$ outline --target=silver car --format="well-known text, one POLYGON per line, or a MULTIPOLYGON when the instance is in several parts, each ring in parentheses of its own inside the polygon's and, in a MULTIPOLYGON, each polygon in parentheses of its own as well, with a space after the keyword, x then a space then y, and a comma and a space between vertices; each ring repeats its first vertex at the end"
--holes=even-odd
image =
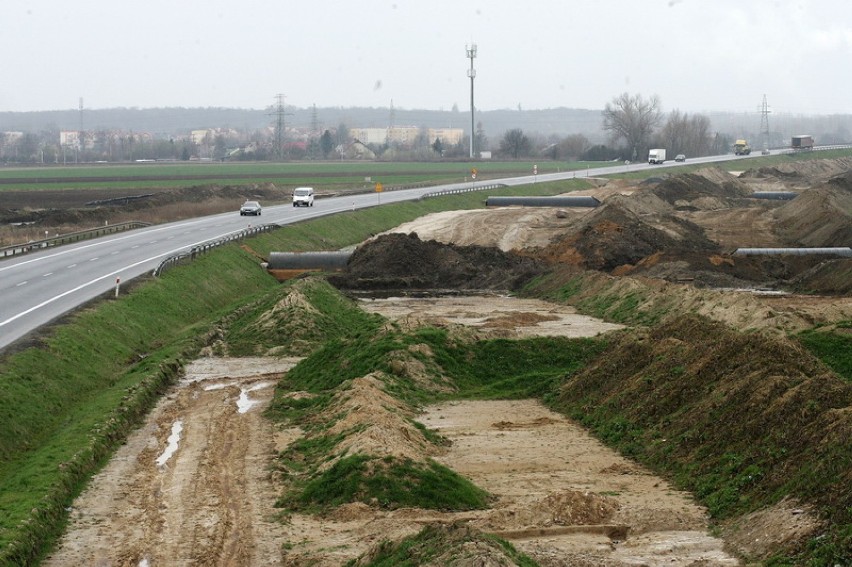
POLYGON ((240 207, 240 216, 247 215, 260 216, 261 214, 262 208, 258 201, 247 201, 240 207))

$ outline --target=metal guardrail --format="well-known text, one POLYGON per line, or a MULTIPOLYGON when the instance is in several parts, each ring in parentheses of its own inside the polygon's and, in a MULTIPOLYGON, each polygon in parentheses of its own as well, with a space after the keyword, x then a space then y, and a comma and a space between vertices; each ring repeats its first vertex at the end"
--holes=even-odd
POLYGON ((280 228, 279 224, 266 224, 244 229, 219 239, 207 242, 194 246, 188 251, 175 254, 166 258, 153 270, 152 275, 158 277, 169 268, 192 261, 198 256, 206 253, 220 246, 254 236, 280 228))
POLYGON ((453 189, 433 192, 425 193, 419 197, 420 200, 428 198, 456 194, 460 194, 470 192, 495 189, 508 187, 508 185, 496 183, 498 184, 492 184, 453 189))
POLYGON ((136 221, 130 221, 92 229, 77 231, 20 244, 0 248, 0 257, 4 258, 27 253, 36 250, 94 238, 105 235, 124 231, 139 228, 150 226, 151 223, 136 221))

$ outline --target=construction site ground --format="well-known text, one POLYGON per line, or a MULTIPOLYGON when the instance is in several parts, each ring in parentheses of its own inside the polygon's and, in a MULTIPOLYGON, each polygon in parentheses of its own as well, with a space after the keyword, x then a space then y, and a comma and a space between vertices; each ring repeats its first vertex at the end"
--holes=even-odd
MULTIPOLYGON (((811 531, 818 522, 804 510, 778 507, 770 517, 754 520, 762 531, 735 545, 709 535, 706 511, 662 479, 602 445, 568 419, 532 400, 451 402, 429 407, 416 419, 453 441, 437 459, 498 497, 491 510, 451 513, 406 509, 382 511, 363 504, 346 504, 325 517, 297 514, 282 518, 274 504, 281 491, 269 469, 274 456, 302 434, 298 429, 276 430, 260 413, 272 397, 273 385, 297 360, 268 357, 240 359, 206 357, 193 362, 184 379, 163 400, 73 505, 67 532, 45 566, 268 565, 341 565, 384 541, 412 534, 428 523, 462 521, 505 538, 543 565, 737 565, 733 547, 754 549, 811 531)), ((694 308, 742 330, 764 329, 790 332, 852 318, 852 295, 846 275, 850 260, 824 259, 790 263, 732 258, 737 247, 842 246, 852 245, 852 190, 844 175, 852 166, 842 163, 802 167, 792 172, 748 172, 739 178, 715 169, 676 183, 694 183, 698 190, 671 196, 678 187, 603 180, 586 192, 610 206, 597 209, 516 208, 437 213, 399 227, 394 231, 455 245, 476 245, 514 251, 538 261, 559 262, 611 276, 646 278, 666 294, 683 296, 694 308), (754 201, 746 196, 753 190, 790 190, 813 193, 799 202, 754 201), (810 288, 808 295, 788 293, 796 285, 810 288), (828 273, 820 272, 823 261, 837 262, 828 273)), ((424 298, 398 297, 363 301, 364 308, 410 324, 437 321, 476 326, 487 336, 594 336, 619 326, 577 314, 569 307, 489 293, 480 295, 424 298)))

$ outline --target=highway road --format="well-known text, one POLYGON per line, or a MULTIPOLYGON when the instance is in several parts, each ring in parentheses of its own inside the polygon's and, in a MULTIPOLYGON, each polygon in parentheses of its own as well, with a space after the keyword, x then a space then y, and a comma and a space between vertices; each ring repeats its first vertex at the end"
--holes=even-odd
MULTIPOLYGON (((167 256, 187 251, 198 244, 223 238, 238 232, 250 225, 274 223, 284 224, 355 209, 415 199, 429 192, 476 188, 499 183, 513 185, 640 171, 660 171, 684 165, 671 161, 660 165, 650 165, 646 163, 622 164, 595 169, 442 185, 433 187, 317 199, 314 207, 300 208, 284 205, 264 208, 261 217, 246 217, 234 212, 138 229, 65 246, 47 249, 0 261, 0 350, 84 303, 115 288, 117 279, 124 283, 141 275, 152 272, 167 256)), ((686 164, 708 163, 733 160, 748 160, 750 156, 725 155, 691 159, 686 164)))

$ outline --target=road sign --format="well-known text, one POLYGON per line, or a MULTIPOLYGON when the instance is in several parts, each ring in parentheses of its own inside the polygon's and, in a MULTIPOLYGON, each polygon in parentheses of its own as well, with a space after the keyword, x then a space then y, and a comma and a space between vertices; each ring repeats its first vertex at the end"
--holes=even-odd
POLYGON ((377 182, 375 186, 375 191, 377 192, 381 192, 383 191, 383 187, 381 183, 379 182, 377 182))

